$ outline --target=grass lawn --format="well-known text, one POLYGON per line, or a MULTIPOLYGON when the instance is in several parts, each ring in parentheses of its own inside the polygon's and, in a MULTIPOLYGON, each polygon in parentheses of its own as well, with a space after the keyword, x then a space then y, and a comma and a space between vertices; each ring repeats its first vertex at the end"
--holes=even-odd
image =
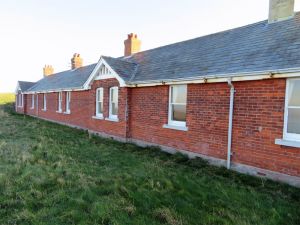
POLYGON ((143 148, 130 144, 119 143, 112 140, 89 136, 86 132, 21 115, 11 112, 13 106, 5 105, 0 106, 0 224, 82 224, 157 225, 161 224, 178 225, 212 225, 232 224, 243 225, 273 225, 277 224, 288 225, 300 225, 300 189, 281 184, 227 171, 226 169, 209 166, 205 161, 198 159, 190 160, 180 155, 172 156, 161 152, 155 148, 143 148))

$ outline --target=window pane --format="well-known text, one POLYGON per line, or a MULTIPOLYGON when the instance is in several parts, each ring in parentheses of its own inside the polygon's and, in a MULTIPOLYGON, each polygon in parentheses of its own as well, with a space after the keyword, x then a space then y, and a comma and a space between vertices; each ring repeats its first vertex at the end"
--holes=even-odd
POLYGON ((112 91, 111 101, 115 103, 119 102, 118 101, 118 95, 117 91, 118 93, 117 89, 113 88, 112 91))
POLYGON ((103 112, 103 103, 101 102, 97 102, 98 106, 97 104, 98 109, 97 107, 98 111, 97 113, 100 114, 104 113, 103 112))
POLYGON ((112 115, 117 115, 118 113, 118 104, 113 102, 111 105, 112 107, 111 111, 112 115))
POLYGON ((110 92, 110 101, 113 102, 114 89, 111 89, 110 92))
POLYGON ((172 86, 172 103, 184 103, 184 104, 186 103, 187 95, 187 86, 185 85, 175 85, 177 86, 172 86))
POLYGON ((100 96, 101 90, 99 89, 97 89, 96 100, 96 101, 100 101, 100 96))
POLYGON ((118 89, 116 88, 111 88, 110 91, 110 111, 111 115, 117 116, 118 112, 118 89))
POLYGON ((43 102, 44 106, 44 109, 46 109, 46 94, 44 94, 44 104, 43 102))
POLYGON ((172 107, 172 120, 178 121, 182 121, 185 122, 186 120, 186 105, 179 105, 173 104, 172 107))
POLYGON ((99 91, 99 101, 103 102, 103 89, 102 87, 99 91))
POLYGON ((300 134, 300 109, 288 109, 288 123, 287 132, 289 133, 293 133, 300 134))
POLYGON ((288 97, 289 106, 300 106, 300 80, 290 80, 289 86, 289 90, 288 97))

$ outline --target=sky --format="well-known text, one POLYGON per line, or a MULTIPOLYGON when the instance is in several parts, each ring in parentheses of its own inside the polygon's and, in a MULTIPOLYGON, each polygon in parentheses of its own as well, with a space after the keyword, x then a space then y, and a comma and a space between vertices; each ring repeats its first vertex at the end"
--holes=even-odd
MULTIPOLYGON (((116 57, 124 55, 124 41, 129 33, 136 33, 142 42, 142 50, 145 50, 198 37, 209 34, 257 22, 268 18, 268 10, 269 0, 142 0, 63 0, 22 0, 0 0, 0 92, 14 92, 18 80, 29 81, 37 81, 43 77, 42 70, 45 64, 53 65, 55 72, 59 72, 70 69, 70 59, 74 53, 80 53, 86 65, 97 62, 101 55, 116 57)), ((300 0, 296 0, 295 11, 300 11, 300 0)))

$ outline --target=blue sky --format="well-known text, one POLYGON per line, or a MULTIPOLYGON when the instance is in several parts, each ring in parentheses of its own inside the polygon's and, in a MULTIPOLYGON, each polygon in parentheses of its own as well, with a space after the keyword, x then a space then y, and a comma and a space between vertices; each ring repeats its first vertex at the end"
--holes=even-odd
MULTIPOLYGON (((38 81, 42 76, 42 69, 45 64, 53 65, 55 72, 70 69, 70 57, 76 52, 82 55, 85 65, 96 62, 101 55, 119 56, 123 54, 124 46, 123 42, 129 32, 137 33, 142 42, 142 51, 164 45, 189 39, 224 30, 245 25, 267 19, 268 15, 268 6, 269 0, 159 0, 113 0, 109 1, 99 0, 42 0, 28 0, 24 1, 18 0, 0 1, 0 60, 1 64, 0 85, 0 92, 14 92, 17 80, 38 81)), ((295 10, 300 11, 300 0, 296 0, 295 10)))

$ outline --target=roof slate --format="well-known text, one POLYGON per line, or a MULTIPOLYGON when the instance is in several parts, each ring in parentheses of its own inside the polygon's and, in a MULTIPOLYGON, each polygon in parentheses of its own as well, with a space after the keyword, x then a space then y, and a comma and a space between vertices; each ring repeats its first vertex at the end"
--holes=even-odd
POLYGON ((182 42, 134 54, 130 57, 122 58, 130 62, 134 62, 138 64, 138 69, 132 80, 132 83, 159 80, 188 78, 193 77, 223 74, 241 73, 259 71, 272 71, 280 69, 295 68, 300 68, 300 13, 296 13, 295 18, 279 22, 269 24, 268 21, 264 21, 250 25, 182 42))
POLYGON ((64 89, 72 89, 81 88, 88 78, 94 69, 96 65, 96 63, 90 65, 78 68, 74 70, 71 70, 65 71, 48 76, 40 80, 31 88, 27 91, 39 92, 40 91, 48 91, 64 89))
MULTIPOLYGON (((110 66, 125 82, 130 84, 179 79, 202 77, 211 75, 215 76, 227 74, 248 73, 263 71, 273 71, 294 68, 300 68, 300 12, 297 12, 294 18, 279 22, 269 24, 267 20, 246 26, 225 31, 149 50, 137 53, 131 56, 115 58, 105 56, 101 56, 110 66)), ((70 88, 81 88, 87 80, 97 64, 93 64, 74 70, 70 70, 54 74, 40 80, 32 87, 27 91, 44 91, 57 90, 70 88)))
POLYGON ((36 84, 36 82, 32 82, 22 81, 18 81, 19 87, 20 88, 22 92, 26 91, 34 85, 36 84))
POLYGON ((130 80, 136 70, 138 65, 136 63, 114 58, 105 56, 101 56, 117 74, 122 78, 125 82, 130 80))

